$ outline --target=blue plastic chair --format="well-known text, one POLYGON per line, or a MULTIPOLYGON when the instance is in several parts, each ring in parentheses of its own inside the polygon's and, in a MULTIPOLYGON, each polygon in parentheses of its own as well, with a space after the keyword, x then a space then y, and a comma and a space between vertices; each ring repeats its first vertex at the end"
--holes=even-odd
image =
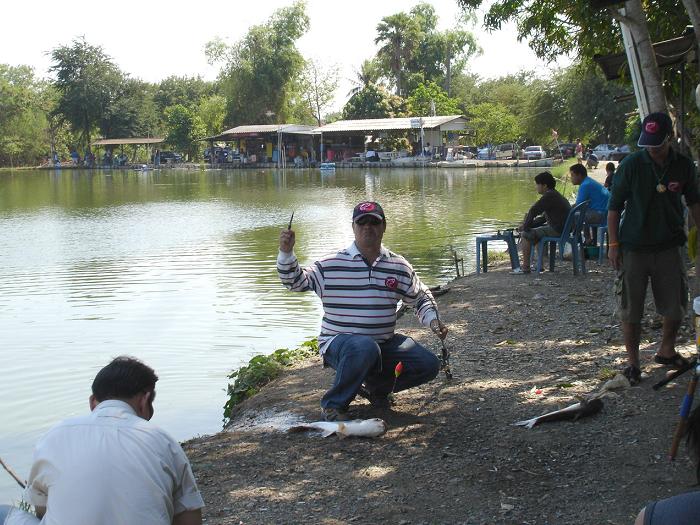
POLYGON ((538 273, 542 271, 542 263, 545 244, 550 243, 550 263, 550 270, 553 272, 555 253, 558 246, 560 259, 563 261, 564 248, 566 244, 570 244, 572 251, 573 267, 574 275, 578 274, 579 264, 581 267, 582 273, 586 274, 585 263, 583 252, 582 231, 585 218, 585 214, 591 201, 586 200, 570 210, 561 233, 560 237, 553 237, 547 236, 540 239, 537 245, 537 264, 536 269, 538 273))
POLYGON ((597 244, 599 252, 598 253, 598 264, 602 264, 605 255, 607 251, 605 246, 607 246, 606 241, 608 231, 608 227, 606 223, 605 225, 599 225, 597 228, 597 244))

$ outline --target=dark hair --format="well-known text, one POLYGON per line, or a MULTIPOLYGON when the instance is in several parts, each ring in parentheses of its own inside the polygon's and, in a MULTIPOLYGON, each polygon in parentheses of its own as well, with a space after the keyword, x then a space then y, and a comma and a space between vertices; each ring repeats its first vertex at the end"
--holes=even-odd
POLYGON ((92 392, 99 403, 109 399, 129 399, 138 394, 146 392, 153 393, 158 377, 153 370, 136 358, 125 356, 120 356, 115 358, 106 366, 99 371, 92 384, 92 392))
POLYGON ((615 171, 615 167, 614 163, 610 162, 609 161, 606 165, 606 171, 615 171))
POLYGON ((556 181, 551 173, 547 171, 540 173, 536 175, 534 179, 537 184, 541 184, 546 185, 550 189, 554 189, 556 186, 556 181))
POLYGON ((588 176, 586 167, 582 164, 576 163, 569 167, 570 172, 571 172, 584 178, 588 176))

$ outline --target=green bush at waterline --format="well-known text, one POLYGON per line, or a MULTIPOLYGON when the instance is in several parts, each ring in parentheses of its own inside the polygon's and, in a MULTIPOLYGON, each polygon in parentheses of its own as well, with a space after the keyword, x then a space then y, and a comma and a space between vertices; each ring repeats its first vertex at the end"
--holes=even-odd
POLYGON ((278 376, 284 368, 290 366, 294 363, 318 354, 318 339, 314 338, 305 342, 299 347, 295 349, 281 348, 268 355, 258 355, 252 358, 247 365, 232 372, 227 378, 234 380, 227 388, 228 399, 224 406, 224 424, 229 422, 234 407, 255 394, 266 384, 278 376))

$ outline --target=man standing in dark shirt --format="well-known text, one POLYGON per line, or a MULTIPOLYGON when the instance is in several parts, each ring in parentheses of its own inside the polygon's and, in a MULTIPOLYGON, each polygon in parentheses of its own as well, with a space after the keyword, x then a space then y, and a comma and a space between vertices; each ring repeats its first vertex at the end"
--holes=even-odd
POLYGON ((614 177, 608 215, 609 249, 608 256, 612 265, 618 272, 615 288, 629 366, 623 372, 632 384, 637 384, 641 378, 639 351, 642 318, 647 286, 650 279, 657 311, 663 318, 663 332, 661 344, 654 359, 657 363, 678 368, 688 362, 675 351, 676 335, 687 308, 688 292, 686 269, 680 250, 686 241, 683 196, 696 224, 700 224, 700 196, 696 171, 692 161, 671 148, 673 130, 671 118, 666 113, 652 113, 644 119, 638 145, 644 149, 625 158, 619 165, 614 177), (621 210, 626 211, 621 221, 621 210))
POLYGON ((556 181, 550 172, 542 172, 535 176, 536 189, 541 198, 531 207, 524 220, 518 229, 521 233, 521 247, 523 258, 523 262, 520 269, 516 269, 511 273, 530 273, 530 268, 532 244, 537 242, 544 236, 560 236, 571 207, 569 202, 555 189, 556 181))

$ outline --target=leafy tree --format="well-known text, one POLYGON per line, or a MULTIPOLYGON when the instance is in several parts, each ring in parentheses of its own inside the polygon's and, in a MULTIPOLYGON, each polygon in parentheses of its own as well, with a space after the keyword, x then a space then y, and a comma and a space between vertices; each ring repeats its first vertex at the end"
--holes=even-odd
POLYGON ((215 94, 200 100, 197 112, 204 126, 205 132, 207 136, 212 136, 218 134, 223 130, 226 111, 226 99, 221 95, 215 94))
MULTIPOLYGON (((551 60, 564 54, 577 56, 583 61, 590 60, 597 54, 604 54, 622 50, 621 30, 616 20, 625 25, 635 37, 636 49, 651 111, 668 110, 675 111, 675 107, 667 108, 666 96, 678 85, 678 77, 673 75, 662 82, 651 43, 678 36, 679 30, 691 21, 700 29, 700 11, 697 0, 659 0, 643 3, 639 0, 627 0, 624 5, 626 14, 622 16, 615 8, 595 9, 592 2, 572 2, 565 0, 497 0, 489 5, 484 24, 490 29, 499 29, 506 21, 515 21, 519 39, 526 40, 539 57, 551 60)), ((484 0, 457 0, 466 9, 475 9, 482 6, 484 0)), ((694 76, 689 79, 691 84, 699 81, 700 77, 697 70, 694 76)), ((696 41, 700 41, 700 34, 696 33, 696 41)))
MULTIPOLYGON (((622 49, 621 33, 609 10, 594 9, 591 2, 573 2, 569 0, 497 0, 490 4, 484 18, 484 25, 491 30, 499 30, 505 22, 515 21, 519 39, 525 40, 540 58, 551 60, 566 54, 591 58, 596 54, 605 54, 622 49)), ((648 8, 646 13, 649 24, 650 37, 656 41, 678 36, 679 29, 688 24, 689 19, 681 0, 658 0, 652 3, 645 4, 648 8)), ((462 7, 468 10, 482 7, 483 0, 457 0, 462 7)))
POLYGON ((514 141, 521 137, 523 131, 517 118, 503 105, 486 102, 473 107, 470 112, 470 125, 474 132, 474 137, 475 143, 480 144, 490 143, 495 144, 514 141))
POLYGON ((406 113, 405 101, 401 98, 391 94, 382 87, 370 83, 369 85, 351 97, 343 109, 343 119, 361 119, 384 118, 390 118, 402 116, 406 113))
POLYGON ((380 63, 375 59, 367 59, 362 62, 360 69, 355 71, 355 77, 352 81, 354 86, 347 95, 352 96, 370 84, 379 84, 382 75, 380 63))
POLYGON ((189 160, 196 158, 200 148, 200 141, 205 135, 205 126, 200 117, 192 110, 180 104, 166 108, 165 112, 168 131, 166 142, 178 150, 183 152, 187 155, 189 160))
POLYGON ((579 137, 588 142, 607 142, 616 143, 624 141, 627 113, 634 110, 634 103, 630 101, 622 103, 615 102, 615 98, 628 92, 626 88, 607 81, 589 65, 577 64, 564 70, 558 71, 547 81, 537 81, 533 88, 534 94, 526 122, 528 136, 540 139, 550 136, 552 129, 556 129, 562 139, 567 138, 571 141, 579 137))
POLYGON ((4 64, 0 64, 0 165, 7 165, 11 166, 31 164, 37 164, 49 151, 48 135, 44 132, 47 128, 47 115, 42 109, 42 98, 47 87, 46 83, 36 79, 32 69, 27 66, 11 66, 4 64))
POLYGON ((142 81, 123 76, 113 88, 106 106, 102 109, 102 113, 99 120, 99 131, 104 138, 119 138, 145 136, 152 133, 156 126, 155 111, 149 85, 142 81))
POLYGON ((460 114, 460 110, 458 101, 449 97, 445 91, 439 86, 433 82, 429 82, 426 84, 420 84, 411 94, 407 100, 408 109, 410 114, 414 116, 423 116, 432 115, 432 109, 438 115, 451 115, 460 114))
POLYGON ((88 44, 83 37, 73 41, 72 45, 55 48, 51 53, 53 64, 48 71, 57 75, 53 85, 59 93, 59 98, 56 113, 62 116, 70 125, 72 130, 80 134, 81 141, 89 149, 92 134, 104 116, 105 110, 112 103, 112 96, 122 79, 122 74, 100 47, 88 44))
POLYGON ((413 91, 421 83, 434 82, 442 85, 449 94, 451 90, 452 77, 461 73, 466 65, 468 58, 480 52, 475 37, 467 30, 465 24, 470 22, 470 17, 466 16, 456 22, 455 27, 440 33, 436 30, 438 18, 434 7, 429 4, 421 3, 412 8, 408 14, 402 12, 384 18, 377 28, 378 35, 374 43, 383 44, 377 54, 377 60, 385 75, 397 89, 396 93, 402 96, 413 91))
POLYGON ((333 101, 338 86, 339 78, 338 67, 335 65, 325 68, 316 60, 312 60, 308 60, 301 76, 301 83, 303 91, 303 97, 311 113, 320 127, 322 123, 322 116, 333 101))
POLYGON ((268 122, 271 114, 279 122, 284 122, 288 116, 289 102, 292 95, 291 91, 304 66, 304 60, 295 45, 296 41, 305 34, 309 26, 309 19, 305 11, 306 7, 304 1, 297 1, 292 6, 277 10, 265 24, 251 27, 245 37, 233 46, 229 47, 219 41, 209 42, 206 50, 210 63, 223 62, 224 66, 219 76, 222 88, 228 102, 226 122, 230 125, 255 122, 268 122))
POLYGON ((154 96, 154 100, 159 110, 164 111, 167 107, 179 104, 191 108, 195 107, 200 104, 201 100, 214 94, 215 90, 214 83, 203 80, 201 77, 171 76, 160 82, 157 86, 154 96))
POLYGON ((389 72, 396 89, 396 94, 403 97, 406 93, 404 79, 408 65, 418 48, 421 36, 421 25, 417 19, 403 12, 383 18, 377 27, 377 36, 374 43, 381 45, 377 57, 385 70, 389 72))

